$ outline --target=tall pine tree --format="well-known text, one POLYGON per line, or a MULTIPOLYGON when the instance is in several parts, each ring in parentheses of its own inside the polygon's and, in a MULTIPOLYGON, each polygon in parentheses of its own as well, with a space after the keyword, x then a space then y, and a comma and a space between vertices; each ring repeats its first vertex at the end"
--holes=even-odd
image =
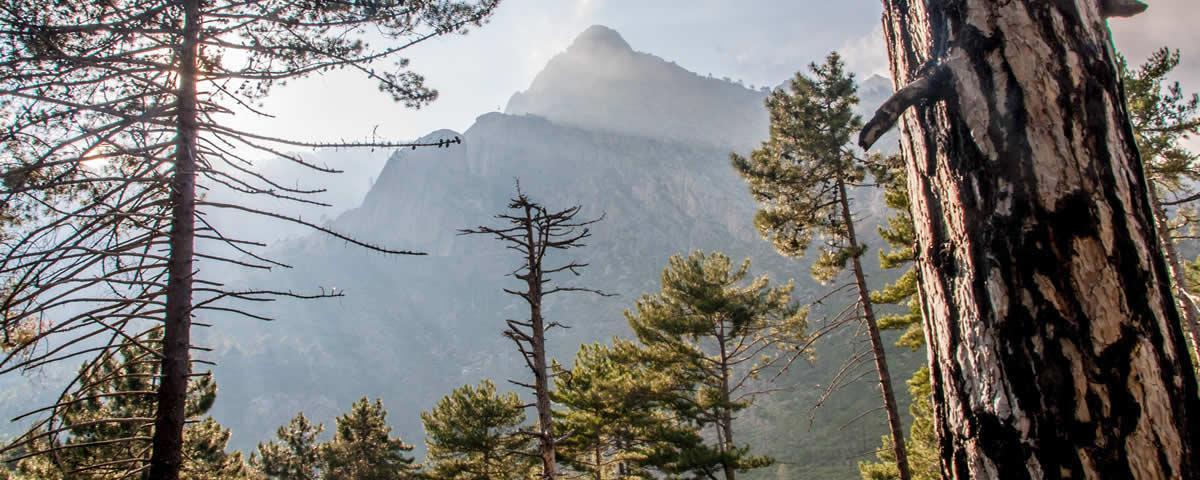
MULTIPOLYGON (((143 321, 162 323, 164 340, 157 348, 162 361, 155 405, 148 477, 155 480, 177 480, 183 464, 188 387, 193 365, 192 316, 209 309, 253 315, 223 301, 307 296, 267 289, 231 290, 218 278, 205 278, 207 261, 266 269, 283 265, 249 251, 257 244, 208 224, 203 213, 219 209, 263 219, 300 224, 373 250, 398 254, 412 253, 367 244, 291 215, 262 209, 266 198, 319 206, 320 186, 289 186, 256 172, 246 154, 256 152, 280 156, 306 168, 333 174, 336 170, 313 164, 286 150, 311 147, 397 146, 387 141, 324 142, 275 137, 237 128, 228 121, 236 115, 265 115, 254 107, 277 84, 337 69, 350 69, 378 82, 381 91, 410 107, 424 106, 437 96, 398 54, 409 47, 483 23, 497 5, 497 0, 443 1, 146 0, 142 1, 6 0, 0 10, 0 116, 6 127, 0 135, 0 224, 20 226, 6 243, 0 267, 10 281, 0 296, 0 335, 10 351, 0 356, 0 374, 113 348, 143 321), (45 318, 51 323, 15 343, 10 332, 45 318), (197 194, 211 188, 238 200, 224 202, 197 194), (36 350, 47 342, 57 342, 57 348, 36 350)), ((2 453, 27 445, 9 445, 2 453)), ((109 424, 132 420, 116 417, 109 424)), ((446 146, 446 140, 425 145, 446 146)))
MULTIPOLYGON (((913 263, 915 259, 915 228, 909 208, 906 175, 900 157, 892 156, 875 165, 872 172, 874 178, 883 186, 885 203, 893 212, 884 225, 878 227, 879 233, 889 248, 879 252, 881 266, 885 269, 905 269, 896 281, 871 294, 872 301, 880 305, 896 305, 900 307, 900 313, 883 314, 879 318, 880 330, 900 329, 904 331, 895 344, 915 350, 924 349, 925 340, 918 293, 917 272, 913 263)), ((911 400, 909 411, 912 421, 906 443, 911 478, 915 480, 937 480, 941 478, 938 460, 936 437, 933 427, 931 390, 928 367, 923 366, 907 381, 911 400)), ((881 449, 877 451, 878 462, 863 462, 858 464, 863 480, 891 480, 899 478, 892 436, 883 436, 881 449)))
POLYGON ((755 217, 755 226, 785 256, 802 256, 818 236, 824 239, 812 271, 814 277, 823 282, 831 281, 849 266, 857 296, 858 305, 870 339, 880 386, 901 479, 907 480, 909 476, 901 423, 885 352, 861 260, 867 247, 858 240, 849 190, 865 178, 866 159, 852 150, 851 137, 863 124, 853 110, 858 101, 853 75, 847 73, 838 53, 831 53, 823 65, 811 64, 813 78, 797 72, 787 89, 775 90, 766 101, 771 120, 770 137, 747 158, 733 154, 733 167, 745 178, 760 208, 755 217))
POLYGON ((1134 15, 1147 7, 1136 1, 1094 1, 918 2, 883 0, 883 32, 897 92, 880 107, 859 137, 865 149, 899 121, 918 248, 916 263, 930 355, 930 375, 943 478, 1197 478, 1200 474, 1200 398, 1156 229, 1143 166, 1128 113, 1107 21, 1114 15, 1134 15))
POLYGON ((1200 132, 1200 95, 1184 95, 1179 82, 1168 83, 1167 77, 1180 63, 1179 51, 1162 48, 1153 53, 1144 64, 1134 70, 1130 70, 1122 57, 1119 62, 1126 99, 1137 145, 1143 162, 1146 178, 1151 186, 1148 191, 1160 245, 1166 260, 1182 322, 1191 342, 1193 359, 1200 359, 1200 315, 1188 282, 1184 264, 1176 245, 1183 238, 1195 238, 1200 219, 1194 205, 1200 197, 1200 156, 1187 149, 1183 142, 1200 132))

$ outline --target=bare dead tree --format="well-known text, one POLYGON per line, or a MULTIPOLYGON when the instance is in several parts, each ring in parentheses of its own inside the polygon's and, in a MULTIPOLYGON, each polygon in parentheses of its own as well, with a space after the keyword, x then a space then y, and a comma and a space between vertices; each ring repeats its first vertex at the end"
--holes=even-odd
POLYGON ((538 419, 537 432, 529 432, 538 440, 543 469, 542 477, 551 480, 557 478, 556 443, 559 439, 554 431, 550 393, 550 366, 546 357, 546 334, 552 327, 570 328, 557 321, 547 321, 542 312, 543 300, 546 296, 566 292, 581 292, 604 296, 613 296, 598 289, 578 286, 560 286, 553 283, 552 275, 566 272, 578 277, 588 264, 573 260, 558 266, 547 267, 544 263, 547 253, 585 247, 583 241, 591 236, 589 226, 603 219, 577 220, 581 205, 553 212, 522 193, 518 184, 516 196, 509 201, 508 209, 514 213, 495 215, 502 225, 495 227, 483 226, 460 230, 460 235, 489 235, 506 244, 506 248, 516 251, 522 256, 522 264, 509 275, 524 283, 521 290, 503 288, 504 292, 521 298, 529 307, 528 320, 505 319, 504 336, 513 341, 534 379, 533 384, 511 380, 513 384, 532 390, 535 396, 534 405, 538 419))
POLYGON ((917 243, 917 260, 943 478, 1200 478, 1200 397, 1155 227, 1143 162, 1135 142, 1107 23, 1109 17, 1137 14, 1147 6, 1135 0, 1004 1, 1000 2, 884 0, 883 28, 897 92, 865 127, 859 141, 865 148, 899 120, 917 243))
MULTIPOLYGON (((276 83, 337 69, 351 69, 379 82, 381 91, 415 109, 437 98, 399 53, 432 38, 463 31, 488 19, 499 0, 458 1, 146 0, 128 2, 15 0, 0 3, 0 172, 0 221, 4 222, 0 332, 5 349, 0 359, 0 374, 19 372, 70 359, 102 358, 156 324, 164 327, 162 342, 144 347, 162 366, 153 392, 121 392, 146 397, 157 405, 154 420, 138 419, 137 437, 117 441, 152 441, 133 458, 107 460, 125 466, 123 477, 178 478, 188 379, 199 359, 192 358, 191 326, 208 326, 193 318, 220 312, 263 320, 243 303, 338 296, 338 292, 306 294, 266 289, 236 290, 202 274, 204 265, 225 264, 263 270, 288 266, 258 253, 265 245, 216 229, 204 215, 218 209, 303 225, 370 250, 393 255, 418 254, 363 242, 300 218, 264 209, 255 199, 273 198, 319 207, 321 188, 288 187, 255 171, 250 155, 270 154, 320 172, 338 173, 285 150, 303 148, 447 146, 458 139, 419 144, 378 140, 322 142, 273 137, 231 127, 227 120, 234 114, 268 116, 255 107, 276 83), (200 194, 219 191, 237 193, 242 201, 215 201, 200 194)), ((56 420, 62 408, 82 387, 79 376, 57 403, 30 413, 45 415, 28 434, 0 449, 0 454, 28 449, 36 441, 60 449, 71 430, 56 420)))

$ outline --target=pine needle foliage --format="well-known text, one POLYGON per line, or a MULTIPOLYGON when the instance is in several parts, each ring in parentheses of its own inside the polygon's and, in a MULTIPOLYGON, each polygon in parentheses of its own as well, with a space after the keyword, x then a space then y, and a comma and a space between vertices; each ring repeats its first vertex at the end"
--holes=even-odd
POLYGON ((736 414, 749 406, 757 396, 772 390, 771 383, 764 376, 783 361, 802 353, 807 324, 807 312, 791 301, 792 283, 772 287, 767 276, 749 277, 750 260, 735 266, 725 254, 696 251, 687 256, 673 255, 661 276, 661 292, 641 296, 633 312, 626 312, 627 320, 641 345, 644 358, 661 371, 669 372, 687 385, 673 398, 676 414, 712 438, 711 444, 683 453, 698 470, 712 469, 705 474, 722 471, 727 480, 735 479, 736 473, 772 464, 771 458, 752 454, 748 445, 739 445, 734 435, 736 414))
POLYGON ((421 478, 420 467, 409 454, 414 447, 391 435, 391 429, 386 420, 387 413, 379 399, 372 402, 364 397, 352 405, 350 410, 337 418, 333 439, 321 447, 324 480, 404 480, 421 478))
POLYGON ((457 388, 437 402, 431 411, 420 413, 426 434, 428 477, 439 480, 515 480, 527 478, 533 469, 535 455, 531 437, 523 434, 520 430, 526 419, 522 403, 515 393, 498 393, 494 384, 485 378, 478 386, 467 385, 457 388))

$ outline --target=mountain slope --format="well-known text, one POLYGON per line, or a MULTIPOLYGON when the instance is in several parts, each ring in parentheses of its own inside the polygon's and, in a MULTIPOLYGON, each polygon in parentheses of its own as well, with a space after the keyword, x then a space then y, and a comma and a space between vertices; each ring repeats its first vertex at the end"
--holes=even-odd
MULTIPOLYGON (((407 441, 419 443, 422 433, 417 415, 454 387, 484 378, 524 380, 521 362, 501 333, 504 318, 520 318, 523 305, 501 292, 518 260, 490 239, 456 236, 456 229, 493 223, 520 179, 521 189, 552 208, 583 204, 585 216, 606 216, 578 258, 591 264, 582 277, 562 279, 618 293, 619 297, 561 296, 547 302, 546 315, 573 328, 553 331, 550 353, 568 365, 579 344, 629 334, 622 314, 642 293, 658 290, 658 276, 670 255, 695 249, 722 250, 734 258, 753 258, 753 273, 770 273, 775 282, 797 279, 795 298, 807 302, 828 289, 808 281, 808 262, 779 257, 752 229, 754 203, 728 162, 730 148, 747 149, 767 131, 762 93, 696 75, 654 57, 634 52, 612 31, 594 26, 543 71, 528 92, 515 96, 507 114, 483 114, 466 132, 436 131, 426 138, 462 137, 464 143, 445 149, 400 150, 391 156, 361 205, 330 222, 332 227, 366 241, 430 253, 423 257, 392 257, 366 251, 316 234, 287 242, 277 254, 296 269, 242 278, 243 283, 307 293, 320 287, 347 292, 344 298, 311 302, 275 302, 258 308, 279 321, 267 323, 217 318, 218 327, 205 336, 219 362, 216 372, 222 390, 214 411, 219 421, 234 428, 234 446, 249 449, 298 411, 326 422, 360 396, 384 397, 394 427, 407 441), (696 85, 703 104, 693 105, 661 92, 673 85, 696 85), (621 64, 620 75, 609 75, 611 64, 621 64), (588 95, 603 99, 593 110, 588 95), (584 61, 605 55, 622 59, 584 61)), ((875 448, 884 429, 881 416, 871 416, 846 430, 839 426, 880 403, 869 380, 840 394, 809 424, 808 411, 846 352, 848 338, 836 337, 819 351, 817 363, 799 365, 782 379, 789 390, 764 398, 760 406, 739 419, 743 439, 782 462, 760 475, 801 478, 796 468, 815 478, 855 478, 854 463, 875 448)), ((880 245, 871 223, 882 212, 876 193, 860 192, 863 235, 872 246, 880 245)), ((896 356, 895 372, 907 372, 918 355, 896 356)))

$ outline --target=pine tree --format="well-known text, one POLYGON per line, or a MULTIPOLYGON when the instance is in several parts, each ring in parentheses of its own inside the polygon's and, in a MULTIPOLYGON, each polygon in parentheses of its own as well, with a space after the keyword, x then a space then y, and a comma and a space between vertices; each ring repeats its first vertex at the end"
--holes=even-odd
POLYGON ((1200 156, 1190 151, 1183 145, 1184 141, 1200 132, 1200 95, 1185 96, 1178 82, 1167 84, 1166 77, 1179 65, 1179 51, 1162 48, 1153 53, 1142 66, 1131 72, 1123 58, 1119 59, 1124 90, 1136 141, 1144 166, 1146 178, 1152 185, 1148 191, 1161 247, 1165 257, 1185 331, 1190 338, 1193 358, 1200 360, 1200 315, 1189 288, 1185 267, 1177 249, 1177 242, 1182 237, 1194 237, 1200 218, 1193 205, 1200 196, 1200 156))
MULTIPOLYGON (((1198 178, 1196 155, 1184 149, 1180 142, 1196 132, 1200 122, 1196 117, 1198 101, 1195 95, 1186 100, 1177 82, 1163 89, 1166 75, 1179 64, 1178 52, 1163 48, 1157 51, 1135 72, 1130 71, 1122 59, 1121 66, 1126 96, 1134 129, 1146 166, 1147 179, 1154 182, 1156 190, 1167 192, 1174 200, 1165 204, 1154 195, 1156 221, 1164 242, 1176 231, 1192 226, 1187 212, 1174 222, 1166 223, 1165 205, 1178 208, 1196 200, 1192 186, 1198 178)), ((909 204, 904 166, 893 156, 875 176, 885 187, 885 204, 896 213, 878 231, 893 250, 879 254, 883 268, 907 268, 895 283, 871 295, 876 304, 900 304, 908 307, 905 313, 880 316, 880 329, 906 329, 896 344, 916 350, 925 346, 917 287, 916 271, 914 267, 916 239, 909 204)), ((927 367, 921 367, 908 382, 914 404, 909 408, 913 418, 909 441, 914 479, 940 478, 936 457, 929 459, 929 455, 936 455, 936 439, 932 429, 933 413, 928 396, 932 393, 927 367)), ((879 455, 880 463, 859 464, 865 480, 895 478, 894 456, 882 450, 879 455)), ((1182 264, 1168 268, 1181 268, 1183 281, 1175 284, 1186 288, 1197 284, 1193 264, 1182 264)), ((1178 262, 1173 241, 1163 245, 1169 262, 1178 262)), ((1180 310, 1186 313, 1191 303, 1181 291, 1180 310)), ((884 449, 889 448, 889 439, 884 437, 884 449)))
POLYGON ((896 91, 863 128, 859 142, 866 149, 899 121, 917 243, 918 276, 930 355, 930 375, 942 478, 1197 478, 1200 474, 1200 397, 1154 221, 1147 182, 1127 109, 1107 22, 1110 16, 1136 14, 1147 7, 1138 1, 915 2, 883 0, 883 30, 896 91))
MULTIPOLYGON (((909 407, 912 422, 907 440, 909 460, 913 480, 941 480, 938 446, 934 423, 931 386, 928 367, 922 365, 907 382, 912 402, 909 407)), ((877 452, 878 462, 866 462, 858 464, 863 480, 893 480, 899 478, 890 436, 882 436, 882 447, 877 452)))
MULTIPOLYGON (((152 354, 153 345, 161 341, 161 328, 155 328, 128 339, 112 354, 84 364, 80 370, 81 385, 62 403, 61 424, 52 424, 32 438, 40 450, 55 450, 57 454, 45 458, 35 457, 23 459, 18 467, 35 478, 49 479, 110 480, 132 475, 148 458, 150 447, 149 434, 155 409, 154 387, 160 377, 161 361, 152 354), (110 419, 126 419, 111 423, 110 419)), ((206 415, 216 400, 217 386, 210 373, 191 377, 186 412, 189 417, 203 419, 184 428, 183 454, 186 461, 180 477, 186 480, 249 479, 254 477, 239 452, 226 453, 230 432, 206 415)))
POLYGON ((718 252, 708 254, 697 251, 687 257, 673 256, 663 273, 661 292, 640 297, 633 312, 626 312, 626 316, 649 361, 657 368, 687 382, 687 388, 675 395, 676 413, 713 436, 714 466, 728 480, 734 480, 737 472, 762 467, 773 462, 767 457, 751 455, 749 445, 739 446, 735 438, 734 422, 736 414, 751 404, 755 396, 764 392, 758 375, 772 368, 802 343, 806 322, 806 312, 791 303, 792 282, 772 288, 766 275, 747 282, 750 264, 748 259, 735 269, 728 257, 718 252))
POLYGON ((920 309, 917 272, 913 263, 915 259, 915 228, 909 208, 906 175, 902 161, 898 156, 891 156, 872 166, 872 175, 883 189, 884 203, 894 213, 886 219, 886 224, 878 227, 879 233, 889 250, 881 250, 879 254, 881 269, 903 269, 903 273, 892 283, 871 293, 871 301, 878 305, 896 305, 902 307, 902 312, 879 315, 878 325, 881 330, 904 330, 895 344, 914 350, 922 349, 925 345, 923 325, 920 309))
POLYGON ((870 339, 883 402, 902 480, 909 478, 902 427, 885 352, 861 260, 866 248, 858 239, 848 190, 865 179, 867 160, 851 150, 851 135, 861 128, 862 122, 852 110, 858 101, 853 75, 846 72, 837 52, 830 54, 823 65, 811 64, 813 78, 798 72, 787 89, 775 90, 766 101, 771 120, 770 137, 747 158, 733 154, 733 166, 747 182, 760 207, 755 216, 755 224, 760 233, 772 242, 780 253, 789 256, 802 256, 818 236, 825 239, 811 273, 819 281, 830 282, 849 266, 857 294, 858 305, 870 339))
MULTIPOLYGON (((612 347, 600 344, 582 345, 570 370, 561 370, 556 377, 554 399, 562 408, 556 412, 556 422, 562 431, 570 432, 560 444, 562 461, 582 477, 598 480, 638 478, 657 478, 655 474, 672 475, 697 471, 694 458, 716 458, 712 451, 705 446, 697 428, 681 421, 674 407, 680 402, 675 396, 688 385, 669 368, 658 369, 653 362, 642 361, 646 356, 636 344, 615 338, 612 347)), ((709 462, 699 468, 710 470, 716 464, 709 462)))
POLYGON ((494 383, 485 379, 477 386, 466 385, 458 388, 438 401, 432 411, 420 413, 426 434, 428 476, 437 480, 515 480, 527 478, 534 469, 531 438, 519 430, 525 420, 524 407, 515 393, 497 394, 494 383))
POLYGON ((419 465, 414 464, 414 458, 407 455, 414 447, 390 435, 391 429, 386 422, 387 413, 379 399, 372 403, 365 397, 353 404, 349 412, 337 417, 334 439, 321 446, 323 480, 403 480, 420 478, 419 465))
POLYGON ((267 443, 258 443, 257 456, 252 457, 252 463, 270 480, 319 480, 321 459, 317 437, 325 430, 322 424, 313 424, 301 411, 288 424, 279 428, 276 433, 277 439, 267 443))
MULTIPOLYGON (((891 304, 902 307, 901 313, 884 314, 879 317, 879 329, 884 330, 902 329, 903 333, 896 341, 896 345, 915 350, 926 348, 918 289, 917 272, 913 263, 915 259, 915 228, 909 208, 906 175, 902 161, 898 156, 891 156, 872 166, 872 175, 883 188, 885 205, 894 212, 877 230, 890 249, 879 252, 881 267, 885 269, 905 269, 900 277, 894 282, 871 294, 872 301, 879 305, 891 304)), ((932 428, 931 388, 928 367, 920 367, 907 382, 912 403, 909 408, 912 424, 905 442, 911 477, 916 480, 936 480, 941 478, 937 455, 936 438, 932 428)), ((877 451, 878 462, 861 462, 858 467, 864 480, 900 479, 892 436, 883 436, 881 449, 877 451)))
POLYGON ((187 426, 184 431, 184 448, 183 453, 184 463, 181 475, 182 480, 257 480, 257 472, 248 465, 240 452, 227 453, 226 449, 231 433, 209 416, 197 423, 187 426))
MULTIPOLYGON (((893 304, 903 307, 902 313, 881 315, 879 321, 880 329, 903 329, 904 333, 896 340, 896 345, 916 350, 926 348, 918 291, 917 272, 914 265, 916 240, 913 221, 909 208, 906 175, 902 161, 897 157, 889 157, 874 170, 873 175, 883 186, 885 203, 894 213, 878 228, 881 236, 891 249, 887 251, 880 251, 881 266, 886 269, 905 269, 900 277, 894 282, 872 293, 872 301, 878 304, 893 304)), ((910 472, 914 480, 941 480, 936 434, 933 428, 932 390, 928 366, 921 366, 907 382, 911 400, 909 411, 912 421, 906 443, 910 472)), ((890 480, 900 478, 890 435, 882 437, 882 446, 877 452, 878 462, 864 462, 858 464, 863 480, 890 480)))
MULTIPOLYGON (((247 152, 271 153, 316 171, 337 171, 307 162, 287 149, 322 147, 392 147, 400 144, 372 139, 360 142, 321 142, 273 137, 235 128, 228 120, 236 115, 265 115, 255 107, 276 84, 347 67, 379 83, 380 91, 412 108, 430 103, 437 95, 398 53, 433 38, 461 32, 488 19, 498 0, 436 1, 149 0, 133 2, 78 0, 6 0, 0 10, 3 45, 0 64, 0 116, 6 127, 0 135, 0 224, 19 224, 0 259, 0 268, 12 282, 0 296, 0 341, 9 351, 0 358, 0 374, 116 347, 117 339, 136 332, 140 321, 161 322, 165 332, 157 354, 162 358, 148 473, 152 480, 178 480, 182 466, 189 379, 193 365, 193 316, 210 309, 262 318, 223 301, 329 297, 255 288, 249 292, 228 289, 219 279, 205 279, 204 262, 219 262, 263 269, 284 265, 247 250, 257 245, 207 223, 203 213, 217 209, 303 225, 369 249, 392 254, 415 254, 362 242, 300 218, 261 209, 264 197, 321 206, 319 186, 289 186, 255 172, 247 152), (43 318, 52 324, 14 345, 10 333, 43 318), (213 188, 240 199, 225 203, 197 194, 213 188), (46 341, 64 346, 36 352, 46 341)), ((447 146, 447 140, 405 146, 447 146)))

